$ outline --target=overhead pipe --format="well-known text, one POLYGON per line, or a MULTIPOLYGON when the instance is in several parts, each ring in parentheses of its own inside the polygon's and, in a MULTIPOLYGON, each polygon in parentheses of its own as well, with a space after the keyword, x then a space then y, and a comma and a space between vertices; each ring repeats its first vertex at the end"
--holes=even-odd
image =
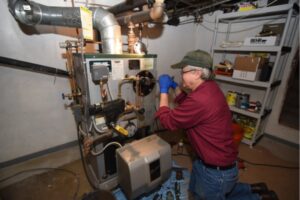
POLYGON ((122 26, 129 24, 131 22, 134 24, 136 24, 149 21, 154 21, 158 19, 163 15, 164 9, 165 3, 164 5, 164 0, 156 0, 154 4, 153 3, 153 7, 146 11, 137 12, 135 13, 129 14, 125 16, 117 17, 117 22, 122 26))
MULTIPOLYGON (((34 2, 28 2, 24 0, 11 0, 8 5, 11 13, 17 20, 24 24, 33 26, 38 24, 81 28, 80 7, 55 7, 42 5, 34 2)), ((99 8, 90 8, 93 13, 93 26, 100 32, 102 43, 102 47, 103 53, 112 54, 122 54, 122 46, 121 29, 113 14, 102 8, 98 7, 99 8)))
POLYGON ((116 15, 126 11, 128 11, 135 8, 140 7, 147 4, 153 4, 154 2, 154 0, 137 0, 133 1, 126 1, 111 7, 107 9, 110 12, 116 15))

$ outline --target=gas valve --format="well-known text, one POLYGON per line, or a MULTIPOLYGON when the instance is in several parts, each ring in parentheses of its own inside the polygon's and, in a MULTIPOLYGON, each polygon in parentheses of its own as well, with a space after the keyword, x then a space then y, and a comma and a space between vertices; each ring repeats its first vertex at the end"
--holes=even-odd
POLYGON ((67 96, 68 100, 72 100, 73 96, 72 94, 68 94, 62 93, 62 98, 64 101, 67 96))

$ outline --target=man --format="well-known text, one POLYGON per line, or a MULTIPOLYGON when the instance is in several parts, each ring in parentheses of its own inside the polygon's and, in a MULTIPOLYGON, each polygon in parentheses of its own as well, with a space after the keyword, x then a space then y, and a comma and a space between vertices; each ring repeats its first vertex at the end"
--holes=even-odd
MULTIPOLYGON (((196 50, 186 54, 182 61, 172 66, 172 68, 181 68, 183 91, 179 88, 177 83, 173 81, 169 75, 161 75, 159 79, 160 89, 160 107, 156 114, 156 116, 164 127, 170 130, 185 129, 189 140, 199 159, 194 160, 189 189, 194 196, 196 200, 201 199, 209 200, 238 199, 246 200, 249 199, 263 199, 256 193, 252 193, 250 185, 241 183, 237 184, 238 176, 238 169, 236 163, 238 152, 233 140, 232 131, 231 113, 222 92, 213 80, 212 67, 212 58, 208 53, 200 50, 196 50), (168 94, 169 88, 175 89, 176 96, 175 101, 178 105, 175 109, 169 109, 168 94), (190 92, 183 92, 189 90, 190 92)), ((268 189, 261 184, 252 186, 252 190, 256 186, 257 192, 265 191, 268 189)))

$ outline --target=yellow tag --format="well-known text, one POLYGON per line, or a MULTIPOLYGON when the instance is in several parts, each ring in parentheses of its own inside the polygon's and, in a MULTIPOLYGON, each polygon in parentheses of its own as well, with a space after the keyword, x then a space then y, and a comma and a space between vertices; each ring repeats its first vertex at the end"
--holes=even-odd
POLYGON ((128 131, 122 127, 118 125, 116 125, 115 128, 118 132, 126 136, 128 136, 128 131))
POLYGON ((82 26, 82 33, 84 38, 86 39, 93 40, 93 28, 92 15, 92 11, 85 7, 80 7, 81 22, 82 26))

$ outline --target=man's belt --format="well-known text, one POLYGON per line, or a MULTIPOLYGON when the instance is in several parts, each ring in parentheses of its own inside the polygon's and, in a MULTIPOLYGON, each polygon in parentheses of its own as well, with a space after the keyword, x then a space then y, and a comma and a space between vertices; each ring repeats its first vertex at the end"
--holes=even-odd
POLYGON ((202 162, 205 167, 218 170, 226 170, 231 169, 235 167, 236 167, 236 163, 230 165, 224 166, 217 166, 209 164, 202 162))

